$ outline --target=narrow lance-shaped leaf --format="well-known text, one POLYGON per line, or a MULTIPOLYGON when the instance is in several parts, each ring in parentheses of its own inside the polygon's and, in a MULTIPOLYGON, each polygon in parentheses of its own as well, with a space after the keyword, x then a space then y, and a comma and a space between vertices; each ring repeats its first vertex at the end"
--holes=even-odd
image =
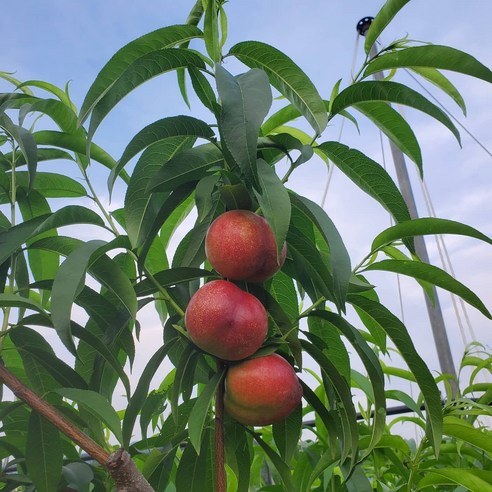
POLYGON ((354 84, 343 90, 334 100, 330 117, 331 118, 348 107, 363 102, 380 101, 391 102, 408 106, 421 111, 436 119, 448 128, 460 143, 460 136, 456 127, 444 111, 416 91, 400 83, 389 81, 363 81, 354 84))
POLYGON ((63 455, 61 439, 58 430, 49 422, 36 412, 32 411, 29 418, 26 447, 26 465, 30 479, 32 479, 37 491, 42 492, 51 492, 57 490, 62 471, 63 459, 63 455))
POLYGON ((80 111, 80 123, 83 123, 93 108, 122 75, 125 71, 134 61, 150 52, 167 48, 186 42, 194 38, 201 37, 202 33, 198 28, 192 25, 176 25, 162 28, 144 35, 136 39, 117 51, 101 70, 86 95, 80 111))
POLYGON ((293 203, 318 229, 326 241, 330 249, 330 257, 331 269, 333 273, 333 290, 336 302, 339 308, 344 309, 344 304, 351 274, 351 269, 350 258, 342 239, 334 224, 326 213, 320 206, 308 199, 299 195, 291 194, 291 199, 293 203))
POLYGON ((406 260, 395 260, 389 259, 373 263, 366 267, 364 271, 373 270, 389 271, 412 277, 433 284, 459 296, 477 309, 488 318, 492 320, 492 316, 478 296, 465 286, 445 271, 435 266, 418 261, 406 260))
POLYGON ((223 155, 213 144, 206 144, 189 149, 184 149, 168 161, 164 163, 160 170, 156 173, 151 183, 149 183, 148 191, 171 191, 183 184, 201 180, 206 174, 210 170, 223 167, 223 155))
POLYGON ((279 474, 286 492, 295 492, 294 484, 292 480, 292 476, 289 467, 285 462, 261 437, 258 433, 254 433, 248 429, 248 432, 252 433, 253 437, 257 443, 262 449, 268 457, 275 467, 279 474))
POLYGON ((53 324, 61 340, 68 349, 75 354, 75 346, 72 339, 70 322, 73 302, 83 285, 90 258, 95 251, 106 244, 103 240, 93 240, 83 244, 78 248, 61 264, 53 283, 52 292, 52 318, 53 324))
POLYGON ((217 99, 214 91, 211 85, 203 73, 198 69, 194 67, 189 67, 188 70, 193 88, 197 96, 204 106, 210 110, 214 114, 216 114, 218 108, 217 99))
POLYGON ((420 388, 425 402, 427 414, 428 422, 427 436, 435 451, 438 452, 442 435, 443 419, 440 392, 429 369, 417 351, 409 334, 404 324, 394 315, 380 303, 358 295, 349 295, 349 301, 375 320, 387 333, 397 348, 411 371, 420 388))
MULTIPOLYGON (((68 150, 73 151, 80 155, 84 155, 86 151, 87 140, 84 134, 80 132, 73 134, 49 130, 44 130, 33 133, 34 137, 38 145, 50 145, 68 150)), ((100 147, 93 143, 91 143, 90 150, 91 158, 96 161, 104 165, 107 169, 112 170, 116 165, 116 161, 105 151, 100 147)), ((127 183, 128 179, 128 175, 123 171, 120 175, 127 183)))
POLYGON ((408 237, 426 235, 453 234, 463 235, 482 240, 492 245, 492 239, 470 226, 452 220, 430 217, 432 218, 419 218, 397 224, 385 230, 376 236, 370 249, 374 252, 384 246, 396 240, 408 237))
POLYGON ((31 310, 41 313, 45 312, 43 307, 39 304, 29 299, 20 296, 15 294, 1 293, 0 296, 0 307, 14 307, 31 310))
POLYGON ((120 172, 127 163, 132 158, 139 152, 160 141, 176 137, 188 137, 201 138, 210 140, 214 137, 214 133, 208 124, 198 119, 188 116, 182 115, 172 117, 164 118, 154 122, 144 128, 135 135, 126 147, 117 165, 111 171, 108 181, 108 186, 110 191, 112 190, 114 183, 120 172))
POLYGON ((387 0, 372 22, 370 27, 365 36, 365 40, 364 49, 367 54, 381 33, 395 16, 410 0, 387 0))
POLYGON ((472 56, 466 53, 451 47, 436 45, 425 45, 421 46, 414 46, 392 52, 386 53, 372 60, 369 64, 364 73, 365 77, 377 72, 387 69, 391 69, 405 67, 409 68, 418 67, 427 67, 453 71, 481 79, 487 82, 492 82, 492 71, 472 56))
MULTIPOLYGON (((180 354, 179 359, 175 365, 175 373, 170 397, 171 411, 174 416, 176 423, 178 420, 178 403, 180 395, 188 392, 193 385, 193 380, 194 374, 198 360, 199 353, 191 343, 188 343, 180 354)), ((182 400, 185 400, 184 395, 182 400)))
POLYGON ((336 407, 340 412, 343 431, 343 440, 342 461, 351 456, 351 462, 353 467, 357 456, 358 442, 357 419, 349 384, 339 372, 335 366, 318 346, 316 339, 313 335, 307 335, 315 341, 300 340, 304 350, 311 355, 328 379, 336 395, 337 406, 336 407))
POLYGON ((270 108, 272 101, 271 91, 267 76, 262 70, 253 69, 244 74, 234 77, 220 65, 216 65, 216 80, 219 97, 221 102, 220 121, 220 132, 228 152, 251 183, 257 184, 256 157, 256 148, 260 127, 270 108))
POLYGON ((432 468, 426 470, 426 475, 418 482, 416 490, 421 490, 431 486, 460 485, 470 492, 492 492, 492 472, 487 470, 456 468, 432 468))
POLYGON ((280 254, 288 231, 291 214, 291 209, 290 198, 287 190, 276 173, 274 167, 269 165, 261 159, 257 160, 258 179, 261 187, 259 194, 255 189, 255 194, 262 211, 273 231, 276 240, 277 248, 277 256, 280 254))
POLYGON ((251 68, 260 68, 266 72, 272 85, 294 105, 307 120, 317 134, 320 135, 326 127, 328 120, 325 105, 316 88, 312 82, 296 63, 292 61, 289 57, 277 49, 264 43, 253 41, 247 41, 236 44, 231 49, 229 53, 251 68))
POLYGON ((176 48, 171 48, 151 52, 139 58, 129 65, 121 75, 97 102, 93 109, 88 132, 88 141, 90 142, 96 130, 105 117, 120 100, 137 87, 146 81, 160 74, 181 68, 192 66, 200 68, 204 68, 204 61, 195 53, 187 50, 176 48))
POLYGON ((55 391, 63 397, 76 402, 79 407, 82 407, 97 418, 103 421, 111 432, 112 432, 120 444, 123 445, 123 441, 121 429, 120 420, 116 412, 108 401, 100 394, 90 390, 85 390, 74 388, 62 388, 55 391))
MULTIPOLYGON (((87 192, 83 185, 78 181, 62 174, 47 172, 37 172, 33 189, 41 194, 44 198, 75 197, 80 197, 87 196, 87 192)), ((27 190, 29 177, 27 172, 21 171, 16 171, 16 185, 27 190)))
POLYGON ((70 133, 76 132, 77 126, 77 117, 73 110, 68 107, 63 103, 54 99, 41 99, 21 108, 19 114, 21 118, 31 112, 37 112, 48 115, 59 127, 63 131, 70 133))
POLYGON ((384 433, 386 421, 386 401, 384 389, 384 376, 378 359, 374 352, 357 329, 340 316, 334 313, 326 311, 315 310, 309 315, 322 318, 336 326, 345 336, 355 349, 362 361, 367 371, 373 391, 375 408, 371 439, 369 446, 366 450, 366 454, 369 454, 381 438, 384 433))
POLYGON ((156 143, 143 152, 136 164, 127 187, 124 203, 125 222, 128 235, 133 246, 138 247, 149 237, 152 226, 163 205, 169 196, 169 192, 161 193, 148 193, 148 185, 154 182, 155 176, 163 165, 184 149, 191 147, 194 142, 193 138, 183 136, 170 138, 156 143))
POLYGON ((464 115, 466 116, 466 107, 465 102, 463 98, 457 88, 450 82, 448 78, 444 76, 441 72, 436 69, 429 67, 411 67, 412 71, 418 74, 439 88, 454 100, 461 109, 464 115))
POLYGON ((32 134, 25 129, 13 123, 11 119, 4 113, 0 113, 0 127, 4 129, 15 140, 24 156, 27 163, 29 176, 29 190, 32 188, 37 170, 37 147, 36 142, 32 134))
POLYGON ((357 150, 348 147, 337 142, 324 142, 317 149, 324 153, 330 160, 360 188, 379 202, 391 213, 397 222, 408 221, 411 219, 405 202, 395 183, 389 175, 380 165, 357 150))
POLYGON ((476 428, 471 424, 464 420, 453 416, 447 416, 444 420, 444 426, 443 431, 445 435, 451 436, 462 440, 492 455, 492 430, 476 428))
POLYGON ((423 174, 422 165, 422 157, 420 147, 416 137, 410 126, 400 113, 384 102, 362 102, 355 105, 355 108, 376 124, 381 131, 389 138, 393 141, 398 148, 412 159, 417 165, 421 175, 423 174))
MULTIPOLYGON (((190 198, 193 191, 194 182, 188 182, 177 187, 162 204, 156 215, 152 216, 148 222, 147 227, 148 235, 146 238, 141 236, 143 243, 138 242, 138 246, 141 246, 138 262, 139 268, 143 267, 146 261, 149 252, 156 239, 156 235, 163 225, 176 209, 177 209, 190 198)), ((166 248, 165 247, 160 236, 158 240, 162 243, 162 248, 166 248)))
POLYGON ((179 460, 176 472, 175 487, 175 492, 211 492, 215 489, 214 478, 214 452, 212 433, 212 429, 206 429, 201 449, 198 453, 193 446, 189 445, 186 446, 179 460))
POLYGON ((29 377, 33 376, 37 378, 38 374, 45 371, 50 374, 53 380, 49 387, 43 388, 34 388, 42 393, 51 390, 55 386, 73 387, 83 389, 87 388, 86 382, 66 363, 57 357, 48 342, 35 330, 22 326, 18 326, 10 331, 10 337, 24 360, 24 364, 29 377), (28 365, 36 368, 30 372, 27 368, 28 365))
POLYGON ((54 95, 63 103, 75 113, 76 112, 76 108, 70 99, 68 93, 51 83, 45 81, 39 80, 30 80, 23 82, 17 86, 17 89, 22 89, 28 87, 37 87, 42 89, 54 95))
POLYGON ((0 264, 4 262, 12 254, 23 244, 30 239, 51 229, 70 225, 83 223, 104 226, 104 222, 95 212, 80 206, 68 206, 54 212, 53 214, 40 216, 19 224, 5 231, 0 233, 0 264))
POLYGON ((190 414, 189 423, 189 434, 190 440, 197 453, 200 453, 204 424, 214 396, 219 385, 224 377, 225 369, 216 373, 209 381, 203 389, 198 398, 190 414))
POLYGON ((207 52, 214 63, 220 62, 221 54, 219 43, 218 14, 218 2, 215 0, 208 0, 205 12, 204 27, 204 39, 207 52))
POLYGON ((131 438, 136 419, 143 406, 148 394, 150 383, 156 372, 164 359, 178 338, 177 338, 161 347, 154 353, 145 367, 140 377, 135 391, 130 400, 124 415, 122 427, 123 441, 124 447, 129 447, 131 438))

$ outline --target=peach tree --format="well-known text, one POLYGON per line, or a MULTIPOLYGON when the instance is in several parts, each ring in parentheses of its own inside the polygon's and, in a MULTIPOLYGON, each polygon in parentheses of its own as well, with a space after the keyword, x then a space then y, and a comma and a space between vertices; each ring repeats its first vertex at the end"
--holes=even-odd
MULTIPOLYGON (((440 70, 450 70, 492 82, 492 72, 470 55, 449 47, 397 41, 366 58, 354 79, 344 88, 339 82, 325 100, 302 69, 279 49, 258 41, 244 41, 227 48, 227 20, 224 0, 198 0, 185 23, 153 30, 119 49, 100 71, 78 110, 66 91, 43 81, 20 81, 5 73, 0 76, 16 88, 0 95, 0 303, 3 313, 0 342, 0 379, 5 387, 0 409, 1 490, 75 490, 168 491, 236 491, 415 490, 452 485, 485 492, 492 481, 490 434, 460 417, 486 411, 492 399, 491 385, 474 386, 481 399, 472 410, 460 400, 443 412, 443 395, 401 320, 378 301, 377 289, 364 276, 371 271, 388 271, 412 277, 426 288, 430 283, 456 294, 490 319, 489 310, 471 290, 438 267, 422 262, 415 253, 413 237, 430 234, 461 234, 492 244, 492 240, 466 224, 435 218, 411 219, 406 203, 387 171, 364 153, 335 140, 326 126, 335 118, 353 119, 352 108, 370 118, 423 172, 420 146, 410 126, 389 103, 404 104, 437 119, 459 139, 458 130, 444 111, 415 90, 393 79, 371 80, 374 73, 406 68, 431 81, 462 105, 461 95, 440 70), (322 207, 289 187, 290 175, 308 169, 313 155, 335 166, 390 213, 395 224, 379 233, 355 268, 334 222, 322 207), (210 112, 208 119, 168 114, 139 130, 115 160, 97 140, 97 130, 106 117, 134 89, 167 72, 175 72, 185 104, 191 95, 210 112), (400 353, 419 388, 426 415, 419 413, 425 434, 418 454, 431 456, 426 466, 409 468, 405 463, 412 450, 387 432, 385 370, 377 354, 386 353, 390 344, 400 353), (248 240, 253 246, 260 272, 243 276, 222 269, 214 256, 228 254, 224 262, 240 269, 245 265, 237 226, 217 232, 213 246, 204 247, 213 221, 231 211, 248 211, 264 225, 248 240), (280 378, 266 384, 276 404, 276 391, 293 378, 289 391, 296 399, 279 418, 261 420, 271 409, 260 407, 260 387, 278 369, 269 364, 256 375, 240 370, 272 357, 282 365, 280 378), (153 305, 163 329, 137 380, 131 380, 131 366, 141 350, 142 310, 153 305), (447 438, 471 448, 462 470, 437 460, 447 438), (106 198, 96 193, 91 172, 96 167, 107 175, 108 197, 123 190, 123 208, 108 210, 106 198), (246 400, 246 412, 260 419, 245 418, 225 394, 229 387, 246 400), (362 380, 351 373, 349 351, 357 354, 366 370, 362 380), (367 399, 362 417, 358 414, 351 390, 362 387, 367 399), (208 296, 184 321, 187 307, 199 292, 208 296), (223 59, 234 59, 245 68, 240 74, 227 71, 223 59), (224 349, 230 328, 239 330, 231 351, 224 349), (252 330, 258 337, 248 352, 240 350, 252 330), (377 472, 378 458, 392 474, 377 472), (228 318, 229 313, 243 307, 245 315, 228 318), (261 242, 270 234, 268 251, 261 250, 261 242), (57 173, 42 169, 48 163, 57 165, 57 173), (349 306, 358 318, 346 315, 349 306), (173 368, 164 372, 165 359, 173 368)), ((388 0, 374 20, 364 39, 367 55, 379 35, 407 1, 388 0)), ((401 397, 415 412, 421 405, 401 397)))

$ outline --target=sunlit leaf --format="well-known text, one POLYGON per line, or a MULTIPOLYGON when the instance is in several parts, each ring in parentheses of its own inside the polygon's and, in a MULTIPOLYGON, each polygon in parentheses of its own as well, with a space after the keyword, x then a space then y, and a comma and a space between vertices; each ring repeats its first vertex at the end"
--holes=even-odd
POLYGON ((246 65, 252 68, 260 68, 266 72, 272 85, 292 103, 308 121, 318 136, 326 127, 328 120, 325 105, 314 85, 301 68, 282 52, 272 46, 256 41, 245 41, 235 45, 230 49, 230 53, 246 65))
POLYGON ((342 461, 350 456, 353 467, 357 454, 358 444, 357 417, 353 402, 349 383, 343 377, 335 366, 317 345, 316 342, 309 342, 305 340, 301 340, 301 344, 304 350, 311 355, 330 382, 332 388, 336 395, 337 401, 337 405, 335 408, 339 411, 343 429, 343 440, 342 461))
POLYGON ((369 64, 364 73, 365 76, 387 69, 406 67, 410 68, 417 67, 428 67, 443 70, 449 70, 461 73, 481 79, 487 82, 492 82, 492 71, 469 54, 451 47, 430 44, 421 46, 413 46, 393 52, 386 53, 372 60, 369 64))
POLYGON ((397 224, 385 230, 376 236, 372 243, 371 250, 374 251, 396 240, 408 237, 433 234, 435 235, 442 234, 453 234, 464 235, 484 241, 492 245, 492 239, 472 227, 462 223, 446 219, 436 218, 431 217, 429 218, 419 218, 397 224))
POLYGON ((33 185, 37 169, 37 147, 36 142, 32 134, 24 128, 14 124, 10 118, 4 113, 0 113, 0 128, 3 128, 15 141, 24 156, 28 169, 29 176, 28 183, 28 189, 31 189, 33 185))
POLYGON ((465 101, 458 90, 449 80, 449 79, 436 69, 429 67, 415 67, 415 66, 410 69, 439 88, 454 100, 461 109, 464 115, 466 116, 466 108, 465 101))
POLYGON ((99 125, 116 104, 134 89, 146 81, 158 75, 180 68, 185 68, 191 66, 199 68, 204 68, 204 63, 200 56, 191 51, 178 48, 172 48, 168 49, 160 49, 156 51, 150 51, 137 59, 127 66, 118 78, 114 80, 112 84, 104 88, 103 95, 96 100, 92 110, 88 133, 88 139, 91 139, 99 125))
POLYGON ((380 303, 361 296, 351 294, 349 297, 351 303, 358 307, 380 324, 390 337, 411 371, 421 390, 426 406, 427 415, 429 423, 427 433, 428 438, 437 453, 441 440, 442 434, 443 418, 440 393, 436 384, 434 378, 429 369, 417 351, 404 324, 386 308, 380 303))
POLYGON ((410 215, 405 202, 395 183, 386 171, 377 163, 357 150, 348 147, 337 142, 326 142, 317 147, 321 151, 343 172, 358 186, 369 195, 374 198, 386 208, 393 216, 397 222, 410 220, 410 215))
POLYGON ((127 68, 134 62, 141 57, 153 51, 165 49, 201 36, 202 34, 200 30, 194 26, 190 25, 176 25, 161 28, 140 37, 132 41, 116 52, 101 70, 86 95, 80 111, 80 121, 82 124, 97 103, 123 75, 127 68))
POLYGON ((218 14, 218 3, 214 0, 209 0, 206 4, 204 23, 204 39, 207 52, 209 56, 214 63, 220 62, 221 54, 219 43, 218 14))
POLYGON ((76 109, 69 97, 67 93, 58 87, 48 82, 40 80, 29 80, 21 83, 16 87, 19 89, 30 87, 35 87, 40 88, 56 96, 57 98, 74 112, 76 112, 76 109))
POLYGON ((362 81, 349 86, 340 93, 333 102, 331 117, 332 117, 348 107, 356 105, 362 102, 369 102, 378 101, 391 102, 408 106, 421 111, 436 119, 448 128, 460 143, 460 136, 456 127, 446 113, 419 93, 412 89, 400 83, 389 81, 362 81))
POLYGON ((144 128, 133 137, 126 147, 117 165, 111 172, 108 183, 110 191, 112 189, 115 181, 121 170, 128 162, 132 158, 139 152, 160 141, 168 139, 173 139, 173 141, 178 141, 177 137, 186 137, 201 138, 210 140, 215 136, 210 126, 201 120, 189 116, 181 115, 182 116, 167 117, 154 122, 144 128))
POLYGON ((327 321, 340 330, 355 349, 366 369, 371 383, 375 407, 371 438, 366 452, 369 454, 379 441, 384 433, 386 421, 386 408, 384 388, 384 376, 379 361, 374 352, 364 339, 358 330, 338 314, 326 311, 315 310, 309 315, 319 317, 327 321))
POLYGON ((416 163, 422 176, 422 157, 420 147, 413 131, 410 126, 398 111, 394 110, 391 106, 383 102, 362 102, 355 105, 355 108, 371 120, 389 139, 393 141, 396 146, 416 163))
POLYGON ((90 259, 93 253, 98 249, 105 245, 105 241, 93 240, 82 245, 71 254, 61 265, 54 280, 52 291, 52 318, 53 324, 61 340, 67 348, 73 353, 75 353, 75 348, 72 337, 70 324, 73 301, 80 291, 83 284, 90 259))
POLYGON ((405 275, 427 282, 442 288, 459 296, 477 309, 488 318, 492 319, 491 314, 477 295, 445 271, 435 266, 417 261, 407 260, 392 260, 388 259, 373 263, 365 267, 365 271, 373 270, 388 271, 405 275))
POLYGON ((367 54, 381 33, 395 16, 410 0, 387 0, 372 22, 370 27, 365 36, 365 40, 364 49, 367 54))
MULTIPOLYGON (((38 145, 51 145, 64 149, 73 151, 81 155, 85 155, 87 140, 84 134, 79 132, 72 134, 50 130, 44 130, 33 133, 33 135, 38 145)), ((102 164, 111 171, 116 165, 116 161, 105 151, 100 147, 93 143, 91 143, 90 150, 91 159, 92 159, 102 164)), ((128 181, 128 176, 124 171, 119 175, 126 181, 128 181)))
MULTIPOLYGON (((59 198, 63 197, 70 198, 87 196, 87 192, 82 184, 72 178, 61 174, 49 172, 37 172, 33 189, 40 193, 44 198, 59 198)), ((16 171, 16 185, 27 190, 29 183, 29 175, 24 171, 16 171)), ((0 202, 6 203, 5 198, 0 193, 0 202)))

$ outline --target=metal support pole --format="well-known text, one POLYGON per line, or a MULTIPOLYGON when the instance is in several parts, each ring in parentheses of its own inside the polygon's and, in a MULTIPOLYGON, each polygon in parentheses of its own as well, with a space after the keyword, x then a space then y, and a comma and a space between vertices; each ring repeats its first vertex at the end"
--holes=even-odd
MULTIPOLYGON (((427 309, 435 343, 437 353, 442 373, 448 374, 456 378, 451 381, 451 387, 453 396, 457 394, 456 376, 456 372, 440 304, 436 288, 433 284, 432 289, 435 301, 434 304, 427 294, 424 292, 427 309)), ((409 177, 404 155, 390 138, 389 143, 393 159, 400 190, 405 201, 408 207, 411 218, 413 219, 418 217, 418 212, 409 177)), ((415 239, 415 249, 418 256, 423 262, 429 263, 429 257, 423 236, 417 236, 415 239)), ((372 21, 372 17, 365 17, 357 24, 358 33, 364 36, 372 21)), ((372 57, 377 56, 377 50, 376 45, 372 45, 370 55, 372 57)), ((380 80, 384 78, 384 74, 380 72, 373 75, 375 80, 380 80)))

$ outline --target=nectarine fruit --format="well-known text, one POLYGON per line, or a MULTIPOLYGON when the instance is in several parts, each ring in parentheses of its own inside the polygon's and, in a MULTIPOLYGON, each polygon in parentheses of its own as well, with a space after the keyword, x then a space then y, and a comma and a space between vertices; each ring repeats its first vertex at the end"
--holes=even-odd
POLYGON ((244 210, 232 210, 222 214, 213 221, 206 235, 205 244, 206 255, 213 268, 224 277, 234 280, 243 280, 251 282, 261 282, 270 278, 281 268, 285 260, 286 252, 285 242, 280 253, 277 257, 277 248, 275 238, 272 230, 266 219, 250 211, 244 210))
POLYGON ((204 285, 193 295, 188 304, 185 314, 185 325, 191 339, 199 348, 221 359, 232 361, 243 359, 255 353, 262 344, 267 334, 268 328, 268 318, 265 308, 257 298, 241 289, 231 282, 224 280, 214 280, 204 285))
POLYGON ((268 425, 281 420, 288 416, 300 403, 302 396, 302 388, 293 367, 282 357, 276 353, 270 355, 249 359, 230 366, 228 369, 225 381, 225 388, 224 405, 227 412, 236 420, 246 425, 268 425))

